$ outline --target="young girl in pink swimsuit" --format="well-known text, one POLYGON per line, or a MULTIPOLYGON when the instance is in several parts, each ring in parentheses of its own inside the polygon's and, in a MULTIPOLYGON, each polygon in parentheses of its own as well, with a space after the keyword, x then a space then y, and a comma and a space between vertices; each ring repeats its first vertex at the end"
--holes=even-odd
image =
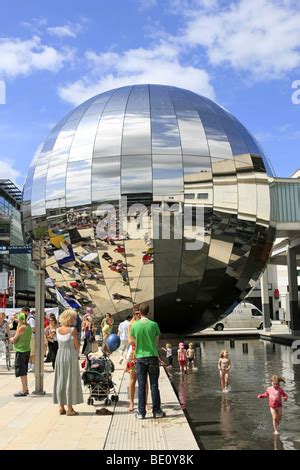
POLYGON ((178 360, 180 367, 181 373, 187 373, 187 355, 185 347, 183 342, 180 342, 178 348, 179 346, 178 353, 178 360))
POLYGON ((280 383, 286 381, 282 377, 277 375, 273 375, 272 378, 271 387, 268 387, 265 393, 257 395, 257 398, 269 398, 269 404, 270 410, 272 417, 273 422, 274 434, 279 435, 279 424, 282 417, 282 397, 286 401, 288 398, 288 396, 284 390, 280 387, 280 383))

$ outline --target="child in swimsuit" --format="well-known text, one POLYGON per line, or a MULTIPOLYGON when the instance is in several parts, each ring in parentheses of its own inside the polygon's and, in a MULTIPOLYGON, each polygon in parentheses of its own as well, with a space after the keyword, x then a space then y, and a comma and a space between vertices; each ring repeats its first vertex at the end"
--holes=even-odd
POLYGON ((229 379, 229 371, 231 368, 231 362, 228 356, 228 352, 227 350, 223 350, 222 352, 221 350, 220 357, 218 363, 218 368, 220 373, 220 377, 221 385, 222 392, 226 392, 228 391, 229 379))
POLYGON ((277 375, 273 375, 272 378, 271 387, 268 387, 265 393, 257 395, 257 398, 269 398, 269 403, 270 411, 272 416, 274 432, 275 436, 279 434, 279 424, 282 417, 282 397, 286 401, 288 398, 288 396, 284 390, 280 387, 280 383, 286 381, 282 377, 277 375))
POLYGON ((195 352, 194 343, 190 342, 192 343, 189 343, 189 348, 187 350, 187 354, 188 364, 189 366, 191 365, 194 369, 195 365, 195 352))
POLYGON ((178 360, 180 367, 181 373, 187 373, 187 355, 186 351, 184 347, 184 343, 182 342, 179 343, 179 348, 177 352, 178 354, 178 360))

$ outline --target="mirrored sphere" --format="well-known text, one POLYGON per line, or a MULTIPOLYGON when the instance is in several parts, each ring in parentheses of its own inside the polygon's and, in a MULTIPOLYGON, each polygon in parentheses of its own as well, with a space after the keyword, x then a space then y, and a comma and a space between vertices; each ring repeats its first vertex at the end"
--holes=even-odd
POLYGON ((256 140, 234 116, 211 100, 187 90, 162 85, 134 85, 111 90, 91 98, 72 111, 55 126, 36 152, 28 172, 23 195, 23 219, 26 232, 40 245, 38 254, 47 272, 49 294, 77 301, 82 307, 92 306, 97 315, 113 314, 117 322, 125 318, 137 304, 149 303, 152 317, 159 323, 162 331, 178 333, 198 331, 214 323, 222 314, 230 312, 245 296, 257 280, 269 257, 274 237, 274 230, 270 225, 269 176, 273 175, 268 161, 256 140))

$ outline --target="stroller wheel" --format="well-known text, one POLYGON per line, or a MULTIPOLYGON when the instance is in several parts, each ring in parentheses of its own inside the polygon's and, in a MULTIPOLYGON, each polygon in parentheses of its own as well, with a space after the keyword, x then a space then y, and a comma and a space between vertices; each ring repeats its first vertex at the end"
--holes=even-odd
POLYGON ((109 398, 106 398, 104 402, 104 405, 107 406, 111 405, 111 401, 112 402, 109 398))
POLYGON ((119 398, 118 395, 112 395, 111 398, 112 402, 113 402, 117 403, 119 398))

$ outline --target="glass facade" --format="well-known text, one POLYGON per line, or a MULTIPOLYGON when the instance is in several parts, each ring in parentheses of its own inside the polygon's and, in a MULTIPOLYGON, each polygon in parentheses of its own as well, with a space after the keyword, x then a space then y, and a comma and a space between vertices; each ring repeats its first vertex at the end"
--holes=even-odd
POLYGON ((267 261, 274 235, 269 225, 270 213, 268 176, 273 176, 270 166, 258 143, 236 118, 212 101, 187 90, 157 85, 135 85, 112 90, 92 98, 75 109, 53 129, 38 150, 28 173, 23 195, 23 213, 26 230, 30 233, 40 227, 50 228, 46 249, 46 272, 62 290, 74 284, 73 293, 84 304, 93 304, 98 314, 115 313, 121 319, 138 303, 148 301, 161 328, 170 331, 192 331, 213 324, 219 315, 231 308, 243 298, 267 261), (59 266, 54 252, 58 249, 50 233, 69 233, 75 259, 59 266), (107 214, 115 223, 115 233, 108 234, 107 214), (125 206, 131 211, 125 216, 118 202, 126 196, 125 206), (196 249, 187 249, 187 242, 196 242, 202 238, 196 249), (183 215, 192 213, 191 222, 183 223, 183 215), (195 215, 202 208, 201 228, 195 215), (113 217, 109 208, 115 208, 113 217))

